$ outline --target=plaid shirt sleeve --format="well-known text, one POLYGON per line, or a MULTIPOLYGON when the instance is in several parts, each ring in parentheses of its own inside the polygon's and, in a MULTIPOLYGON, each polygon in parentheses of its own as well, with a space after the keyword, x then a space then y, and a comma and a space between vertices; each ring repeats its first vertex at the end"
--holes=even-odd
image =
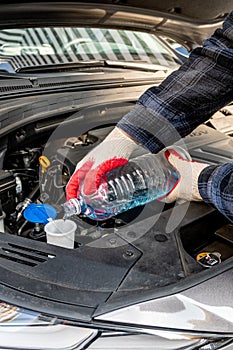
POLYGON ((119 121, 118 126, 147 148, 152 152, 156 153, 164 147, 172 144, 180 138, 187 135, 200 124, 210 118, 212 114, 233 100, 233 10, 225 20, 222 28, 217 29, 213 35, 203 43, 203 47, 199 47, 193 50, 188 60, 176 71, 172 73, 158 86, 154 86, 147 90, 139 99, 135 107, 119 121))
POLYGON ((202 198, 205 202, 213 204, 216 208, 232 222, 233 222, 233 163, 227 163, 220 166, 210 166, 204 169, 199 176, 198 183, 198 188, 202 198))
MULTIPOLYGON (((222 28, 217 29, 213 35, 204 42, 203 46, 194 49, 189 58, 179 69, 171 74, 158 86, 151 87, 140 97, 135 107, 125 116, 120 121, 117 125, 152 152, 156 153, 166 146, 170 145, 188 134, 200 124, 210 118, 212 114, 233 100, 233 10, 227 17, 224 22, 222 28)), ((221 166, 212 166, 205 168, 199 177, 199 190, 202 197, 206 202, 211 203, 222 213, 233 222, 233 164, 229 163, 221 166)))

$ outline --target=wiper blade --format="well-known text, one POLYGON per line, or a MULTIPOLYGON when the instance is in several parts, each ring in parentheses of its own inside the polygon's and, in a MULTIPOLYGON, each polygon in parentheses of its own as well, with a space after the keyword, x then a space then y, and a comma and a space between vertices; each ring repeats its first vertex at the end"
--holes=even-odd
POLYGON ((68 63, 51 64, 34 66, 27 66, 21 67, 16 70, 17 73, 46 73, 63 72, 73 70, 77 70, 87 68, 96 67, 94 68, 101 67, 117 67, 129 69, 134 69, 153 72, 162 71, 166 72, 172 69, 166 66, 151 64, 147 62, 143 61, 137 61, 103 60, 92 60, 90 61, 83 61, 68 63))
POLYGON ((100 60, 92 60, 90 61, 82 61, 70 63, 66 63, 52 64, 36 66, 29 66, 21 67, 16 70, 16 72, 21 73, 42 73, 63 72, 67 70, 75 70, 81 68, 99 67, 103 67, 105 65, 104 61, 100 60))
POLYGON ((147 62, 143 61, 123 61, 115 60, 117 61, 111 60, 105 60, 105 65, 113 67, 130 68, 131 68, 156 72, 157 71, 168 71, 172 68, 167 67, 167 66, 151 64, 147 62))

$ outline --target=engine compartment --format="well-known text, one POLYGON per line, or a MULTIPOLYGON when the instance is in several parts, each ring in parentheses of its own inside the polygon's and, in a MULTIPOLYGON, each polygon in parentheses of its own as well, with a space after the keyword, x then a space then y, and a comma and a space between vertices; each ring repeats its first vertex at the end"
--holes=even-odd
MULTIPOLYGON (((43 229, 43 225, 34 225, 27 221, 23 215, 24 211, 30 203, 47 203, 55 207, 59 218, 62 213, 62 205, 65 201, 65 187, 71 175, 75 169, 76 163, 80 160, 94 147, 100 143, 113 128, 115 126, 107 126, 104 128, 97 128, 79 136, 81 137, 72 137, 56 139, 56 143, 46 145, 47 149, 45 151, 46 135, 36 142, 37 147, 33 147, 35 142, 20 142, 20 148, 12 149, 11 147, 6 151, 3 164, 3 168, 0 173, 0 190, 2 210, 4 214, 4 232, 37 240, 45 241, 45 233, 43 229), (51 152, 50 147, 54 150, 51 155, 45 155, 51 152), (45 166, 43 162, 47 163, 45 166)), ((134 219, 133 209, 129 215, 123 214, 124 219, 117 217, 105 221, 99 222, 86 218, 81 214, 78 219, 80 235, 82 238, 86 235, 86 239, 81 239, 81 242, 77 242, 76 246, 88 242, 101 236, 101 231, 105 228, 115 227, 134 219), (89 230, 86 230, 85 223, 88 224, 89 230)), ((141 210, 137 208, 135 211, 135 216, 141 210)), ((13 137, 16 138, 18 134, 18 130, 13 137)), ((8 138, 11 140, 12 136, 8 138)))
MULTIPOLYGON (((114 127, 114 123, 106 123, 92 128, 79 136, 70 135, 64 129, 51 138, 54 133, 55 127, 45 128, 42 120, 41 123, 43 132, 37 133, 38 123, 32 123, 11 133, 1 141, 3 158, 0 174, 0 187, 1 209, 0 215, 1 225, 1 230, 8 234, 27 238, 31 240, 46 242, 45 234, 43 225, 30 223, 24 217, 23 212, 31 202, 52 204, 57 210, 58 218, 62 216, 62 205, 65 200, 65 188, 68 181, 75 168, 77 162, 94 147, 99 144, 114 127), (40 160, 42 155, 46 161, 44 165, 40 160)), ((220 252, 222 261, 226 260, 233 256, 233 236, 232 225, 219 213, 213 214, 214 209, 204 204, 196 204, 191 211, 191 223, 187 224, 184 218, 181 230, 176 232, 178 244, 179 254, 185 256, 182 262, 187 275, 201 270, 196 261, 197 254, 202 251, 220 252)), ((121 234, 124 240, 137 245, 137 239, 141 239, 135 234, 133 225, 136 220, 143 223, 144 217, 140 218, 143 207, 138 207, 108 220, 99 222, 89 219, 82 215, 72 218, 76 222, 78 227, 75 237, 75 249, 96 242, 104 236, 112 237, 114 247, 114 235, 118 233, 118 229, 125 228, 125 233, 121 234)), ((220 164, 226 161, 233 161, 233 142, 232 138, 205 125, 201 126, 185 139, 185 143, 192 157, 200 161, 204 161, 210 164, 220 164)), ((149 206, 146 217, 155 216, 163 211, 165 218, 167 213, 173 209, 173 205, 165 205, 161 210, 161 204, 157 201, 149 206)), ((155 222, 153 229, 156 233, 157 241, 167 240, 164 226, 159 229, 159 224, 155 222)), ((132 157, 145 153, 145 149, 140 148, 132 157)))

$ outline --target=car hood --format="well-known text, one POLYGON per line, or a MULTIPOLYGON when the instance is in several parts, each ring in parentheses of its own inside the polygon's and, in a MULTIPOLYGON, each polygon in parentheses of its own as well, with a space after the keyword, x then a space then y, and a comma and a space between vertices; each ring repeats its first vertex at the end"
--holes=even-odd
POLYGON ((224 18, 232 10, 232 2, 229 0, 222 1, 216 0, 212 0, 210 5, 208 0, 198 0, 194 1, 178 0, 143 0, 97 0, 64 2, 50 1, 41 1, 36 1, 2 1, 0 15, 0 27, 4 28, 25 27, 26 22, 27 26, 46 25, 53 26, 58 25, 93 26, 142 30, 159 34, 171 37, 187 46, 191 48, 197 44, 201 44, 204 39, 212 33, 220 25, 224 18))

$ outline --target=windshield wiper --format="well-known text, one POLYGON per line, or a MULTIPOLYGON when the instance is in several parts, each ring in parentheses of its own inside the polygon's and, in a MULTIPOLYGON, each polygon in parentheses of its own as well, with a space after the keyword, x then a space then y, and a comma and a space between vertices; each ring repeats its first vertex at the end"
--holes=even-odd
POLYGON ((104 61, 100 60, 93 60, 89 61, 82 61, 70 63, 66 63, 52 64, 36 66, 29 66, 21 67, 16 70, 17 73, 48 73, 59 72, 63 72, 67 70, 76 70, 80 68, 101 67, 105 65, 104 61))
POLYGON ((157 71, 167 71, 171 69, 167 66, 151 64, 145 61, 127 61, 121 60, 123 61, 115 60, 92 60, 90 61, 82 61, 70 63, 66 63, 52 64, 36 66, 29 66, 21 67, 16 70, 17 73, 43 73, 62 72, 70 70, 74 70, 86 68, 97 67, 117 67, 131 69, 135 69, 139 70, 156 72, 157 71))
POLYGON ((146 61, 127 61, 121 60, 123 61, 115 60, 117 61, 111 60, 105 60, 105 65, 113 67, 129 68, 134 69, 144 70, 156 72, 157 71, 167 71, 171 69, 169 67, 161 65, 157 65, 149 63, 146 61))

